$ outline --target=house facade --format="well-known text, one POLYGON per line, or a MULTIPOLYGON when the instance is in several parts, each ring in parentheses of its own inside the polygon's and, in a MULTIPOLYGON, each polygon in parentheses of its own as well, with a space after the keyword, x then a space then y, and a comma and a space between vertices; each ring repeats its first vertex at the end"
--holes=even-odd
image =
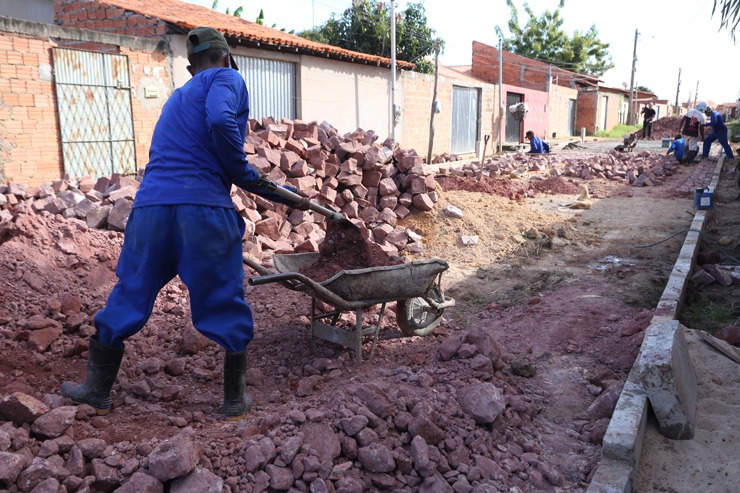
POLYGON ((14 61, 5 70, 3 84, 19 95, 20 87, 37 97, 26 103, 32 111, 16 106, 16 95, 5 99, 9 120, 31 113, 25 125, 10 124, 3 141, 5 151, 0 170, 0 179, 14 179, 37 185, 66 175, 123 173, 146 165, 152 129, 164 103, 173 90, 189 80, 185 50, 185 34, 196 25, 216 25, 225 34, 250 90, 252 117, 327 122, 346 133, 361 127, 387 137, 394 133, 397 141, 425 157, 431 140, 434 155, 449 152, 473 156, 489 129, 495 103, 495 86, 441 66, 436 99, 441 112, 435 114, 434 139, 430 139, 430 121, 435 77, 412 72, 413 64, 398 61, 395 87, 396 119, 394 124, 390 102, 392 86, 390 60, 313 42, 225 14, 175 0, 148 2, 140 0, 31 0, 25 10, 0 4, 0 40, 0 55, 14 61), (72 104, 86 99, 62 91, 82 81, 96 97, 91 105, 72 104), (95 80, 93 67, 110 67, 106 81, 95 80), (110 91, 116 94, 114 108, 98 108, 110 91), (96 120, 104 112, 118 117, 104 123, 96 120), (30 127, 35 136, 31 144, 24 130, 30 127), (32 22, 52 18, 56 25, 32 22), (83 130, 83 124, 108 131, 83 130), (60 73, 70 80, 59 85, 60 73))
POLYGON ((595 135, 601 131, 608 130, 621 123, 625 123, 629 106, 623 90, 599 86, 589 86, 581 89, 578 93, 578 105, 579 109, 576 124, 579 129, 584 128, 587 135, 595 135))
MULTIPOLYGON (((0 158, 0 180, 10 179, 38 185, 66 175, 132 173, 146 165, 152 131, 164 103, 171 93, 189 80, 184 35, 199 24, 217 26, 225 35, 251 93, 251 117, 327 122, 343 133, 361 129, 375 131, 381 138, 392 135, 405 149, 415 149, 422 158, 448 153, 474 158, 485 144, 488 156, 501 144, 522 142, 527 129, 548 139, 579 135, 582 127, 590 134, 626 120, 627 105, 624 91, 598 87, 596 79, 503 51, 502 84, 498 86, 498 49, 474 41, 471 67, 461 70, 440 66, 436 76, 414 72, 412 63, 397 62, 396 81, 391 81, 391 60, 318 43, 202 7, 175 0, 30 0, 0 4, 0 43, 0 87, 4 105, 0 110, 5 125, 0 158), (518 102, 526 103, 529 110, 522 122, 505 109, 518 102)), ((640 94, 634 107, 639 112, 640 94)))
POLYGON ((510 112, 505 111, 501 120, 495 122, 495 128, 501 128, 501 141, 507 144, 523 142, 525 131, 531 130, 538 136, 547 138, 572 136, 577 134, 576 123, 576 115, 578 111, 578 89, 585 84, 596 84, 597 79, 558 68, 550 64, 502 50, 500 57, 498 48, 474 41, 472 47, 472 76, 497 85, 499 81, 499 59, 501 62, 502 100, 506 109, 516 103, 525 103, 529 110, 523 121, 518 121, 510 112))
POLYGON ((0 119, 3 123, 0 138, 0 181, 9 180, 35 185, 60 179, 66 174, 75 176, 132 173, 147 160, 150 136, 172 84, 169 74, 169 56, 158 41, 66 28, 0 16, 0 93, 0 119), (94 45, 100 50, 93 52, 68 48, 67 44, 77 46, 94 45))

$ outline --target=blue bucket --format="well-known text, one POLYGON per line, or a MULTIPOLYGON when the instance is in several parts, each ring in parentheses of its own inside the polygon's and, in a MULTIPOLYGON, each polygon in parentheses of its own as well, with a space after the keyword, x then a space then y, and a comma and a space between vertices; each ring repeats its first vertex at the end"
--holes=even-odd
POLYGON ((662 141, 662 147, 665 148, 669 148, 672 141, 672 139, 670 138, 663 138, 662 141))
POLYGON ((709 191, 707 187, 702 189, 696 189, 694 196, 694 208, 698 210, 705 210, 713 208, 714 196, 713 192, 709 191))

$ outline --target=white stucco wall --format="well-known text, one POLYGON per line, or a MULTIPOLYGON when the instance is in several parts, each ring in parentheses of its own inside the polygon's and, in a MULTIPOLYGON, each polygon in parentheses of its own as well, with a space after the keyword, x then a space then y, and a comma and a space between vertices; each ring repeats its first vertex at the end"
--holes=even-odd
MULTIPOLYGON (((375 131, 382 140, 391 135, 390 99, 391 95, 391 69, 331 60, 326 60, 316 57, 302 56, 299 80, 299 118, 306 121, 327 121, 342 133, 354 131, 358 128, 375 131)), ((402 106, 403 94, 399 82, 396 82, 395 100, 397 106, 402 106)), ((401 129, 403 122, 399 121, 396 127, 396 140, 402 140, 401 129)))

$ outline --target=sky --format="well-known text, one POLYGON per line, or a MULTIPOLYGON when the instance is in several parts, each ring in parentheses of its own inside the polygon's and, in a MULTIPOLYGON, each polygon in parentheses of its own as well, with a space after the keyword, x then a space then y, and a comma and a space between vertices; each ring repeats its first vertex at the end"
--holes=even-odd
MULTIPOLYGON (((655 92, 659 98, 675 102, 678 89, 679 102, 697 99, 719 102, 734 102, 740 98, 740 71, 737 66, 740 55, 740 45, 733 42, 728 30, 719 31, 719 14, 712 16, 713 0, 566 0, 560 14, 564 21, 562 28, 570 35, 575 31, 585 32, 594 24, 601 41, 608 44, 614 67, 602 76, 605 85, 612 87, 629 87, 637 29, 635 86, 645 86, 655 92)), ((507 37, 509 33, 507 27, 511 14, 504 0, 422 0, 428 24, 447 45, 439 63, 446 65, 471 65, 472 41, 498 46, 495 27, 500 26, 507 37)), ((218 0, 218 11, 223 12, 243 6, 242 19, 255 20, 262 8, 265 18, 265 25, 296 32, 322 25, 333 13, 339 16, 351 5, 351 0, 218 0)), ((529 0, 528 4, 537 16, 547 10, 554 11, 558 6, 559 0, 529 0)), ((528 19, 521 0, 514 0, 521 25, 528 19)), ((191 3, 211 8, 214 0, 183 0, 191 3)), ((404 0, 396 0, 396 10, 402 10, 408 3, 404 0)))

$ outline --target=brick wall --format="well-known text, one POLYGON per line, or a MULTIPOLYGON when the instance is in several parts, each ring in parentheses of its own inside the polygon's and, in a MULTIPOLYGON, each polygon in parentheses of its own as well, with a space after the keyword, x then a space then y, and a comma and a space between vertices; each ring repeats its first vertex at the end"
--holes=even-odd
MULTIPOLYGON (((596 79, 591 78, 552 66, 550 64, 515 54, 504 50, 502 54, 502 78, 504 84, 540 91, 547 91, 549 87, 556 85, 563 87, 576 88, 576 83, 586 79, 595 81, 596 79), (547 85, 550 78, 552 83, 547 85)), ((499 57, 498 48, 474 41, 472 57, 472 75, 478 78, 491 83, 498 83, 499 75, 499 57)))
POLYGON ((167 24, 163 21, 138 14, 113 6, 98 3, 93 0, 54 0, 54 22, 59 25, 70 27, 82 28, 111 33, 145 37, 154 37, 166 34, 168 30, 167 24))
POLYGON ((611 129, 622 122, 625 118, 623 110, 623 104, 626 99, 623 93, 606 90, 599 90, 596 88, 588 88, 580 91, 578 95, 577 130, 579 134, 582 127, 586 129, 587 135, 596 135, 597 132, 611 129), (604 114, 606 114, 606 122, 604 122, 604 114))
POLYGON ((0 31, 0 181, 6 178, 21 178, 23 182, 32 176, 37 183, 60 176, 61 151, 53 83, 51 76, 50 41, 29 36, 11 34, 0 31))
POLYGON ((132 114, 138 167, 144 167, 147 161, 152 131, 164 103, 172 91, 169 69, 169 55, 157 50, 158 43, 120 36, 114 36, 6 18, 0 21, 0 181, 15 181, 30 185, 46 183, 60 178, 65 174, 53 75, 52 47, 71 43, 100 48, 92 51, 115 52, 128 56, 132 99, 132 114), (145 98, 145 87, 157 87, 158 97, 145 98))
POLYGON ((595 90, 583 90, 579 92, 577 101, 578 109, 576 123, 576 127, 577 133, 580 133, 581 128, 585 128, 588 135, 594 135, 598 105, 598 99, 599 93, 595 90))
POLYGON ((129 75, 132 88, 132 114, 135 140, 137 168, 142 168, 147 164, 154 127, 161 113, 162 107, 174 89, 171 77, 169 56, 163 53, 135 50, 122 47, 121 54, 128 55, 129 67, 129 75), (147 97, 146 88, 156 89, 157 97, 147 97))
MULTIPOLYGON (((486 155, 491 155, 495 149, 496 128, 495 113, 497 106, 496 99, 497 87, 462 75, 458 78, 449 69, 440 71, 446 75, 439 75, 437 86, 437 98, 441 106, 441 112, 434 115, 434 136, 432 156, 450 152, 452 132, 452 103, 454 86, 479 88, 480 114, 480 126, 478 140, 483 141, 485 135, 492 135, 486 151, 486 155)), ((419 155, 425 158, 428 156, 432 97, 434 92, 434 75, 403 71, 401 80, 403 89, 402 145, 408 149, 415 149, 419 155)))

